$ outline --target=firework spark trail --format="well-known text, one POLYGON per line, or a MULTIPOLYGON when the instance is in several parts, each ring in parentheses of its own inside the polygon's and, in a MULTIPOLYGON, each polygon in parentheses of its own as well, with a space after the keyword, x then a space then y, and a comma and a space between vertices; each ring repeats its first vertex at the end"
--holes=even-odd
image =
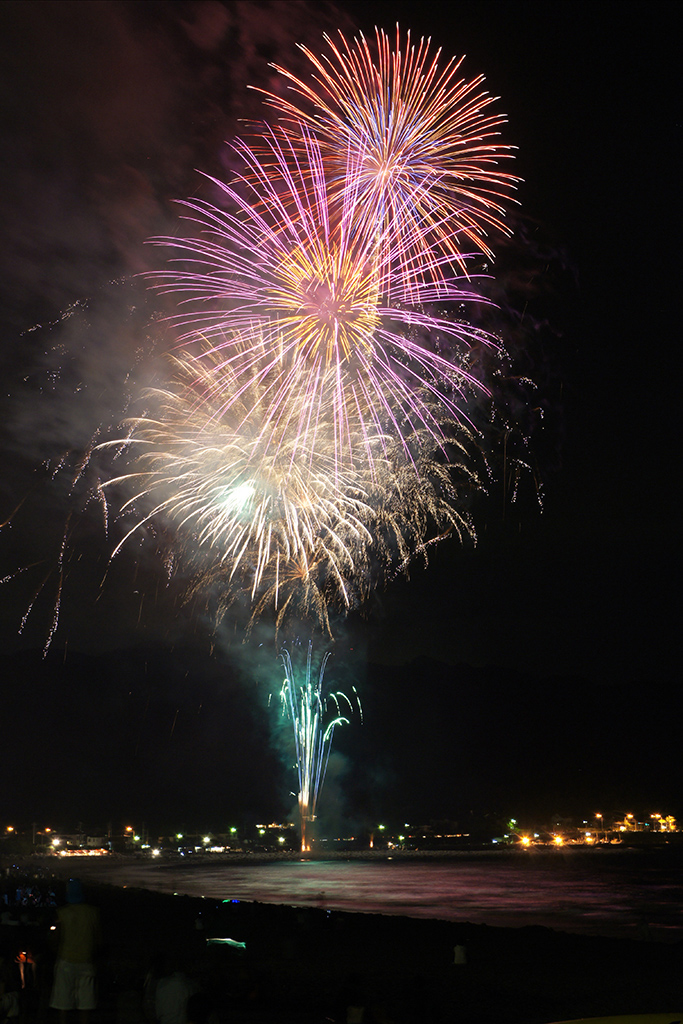
POLYGON ((59 624, 61 602, 65 573, 64 562, 65 556, 68 552, 68 545, 71 521, 71 512, 67 517, 60 545, 56 566, 50 566, 35 591, 22 617, 18 633, 22 635, 36 602, 45 589, 52 576, 56 574, 57 580, 54 599, 52 605, 52 615, 50 625, 43 645, 43 657, 45 657, 50 647, 55 633, 59 624))
POLYGON ((308 852, 311 848, 310 826, 316 818, 317 803, 324 781, 329 759, 334 731, 337 726, 348 723, 349 719, 341 712, 341 701, 345 703, 350 714, 354 706, 346 695, 338 691, 325 694, 323 689, 324 673, 330 654, 324 654, 316 681, 312 671, 312 646, 309 642, 305 670, 295 674, 289 652, 285 649, 280 653, 285 673, 280 695, 283 712, 289 716, 293 726, 296 754, 296 765, 298 776, 298 802, 301 827, 301 852, 308 852), (328 706, 332 708, 332 712, 328 714, 328 706))

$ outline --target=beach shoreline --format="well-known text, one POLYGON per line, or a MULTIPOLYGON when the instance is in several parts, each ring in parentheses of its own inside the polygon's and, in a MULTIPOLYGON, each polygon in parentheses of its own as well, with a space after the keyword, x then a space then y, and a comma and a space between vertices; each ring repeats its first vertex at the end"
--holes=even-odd
MULTIPOLYGON (((261 1024, 267 1021, 308 1024, 339 1020, 345 991, 353 984, 363 991, 369 1019, 397 1024, 428 1020, 466 1024, 491 1024, 502 1019, 513 1024, 539 1024, 619 1013, 673 1012, 683 1004, 683 945, 574 935, 534 926, 510 929, 469 923, 296 907, 167 894, 136 887, 122 887, 91 879, 85 865, 71 861, 52 872, 56 899, 62 900, 64 880, 82 867, 88 898, 101 909, 105 939, 101 976, 102 1003, 99 1013, 102 1024, 143 1024, 142 986, 153 955, 161 952, 180 959, 212 996, 219 1021, 261 1024), (244 944, 244 948, 211 941, 221 938, 244 944)), ((50 1013, 44 1004, 34 1019, 49 1022, 50 1013)), ((48 869, 37 870, 38 877, 48 878, 48 869)))
POLYGON ((77 873, 93 882, 220 899, 232 897, 246 902, 445 921, 471 923, 511 929, 534 926, 576 934, 672 943, 683 942, 683 897, 680 850, 597 852, 585 849, 521 851, 511 850, 461 852, 433 856, 397 855, 305 857, 298 855, 212 855, 192 857, 125 856, 52 858, 43 862, 44 869, 60 875, 77 873))

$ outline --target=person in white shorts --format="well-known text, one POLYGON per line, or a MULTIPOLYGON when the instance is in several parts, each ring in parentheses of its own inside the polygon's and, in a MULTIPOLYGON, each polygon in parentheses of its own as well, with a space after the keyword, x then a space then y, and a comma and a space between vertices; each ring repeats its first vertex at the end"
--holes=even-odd
POLYGON ((67 884, 67 905, 57 911, 58 950, 50 1006, 60 1011, 60 1023, 65 1024, 69 1010, 79 1010, 81 1024, 88 1024, 90 1013, 96 1007, 95 956, 101 940, 99 910, 86 903, 80 881, 72 878, 67 884))

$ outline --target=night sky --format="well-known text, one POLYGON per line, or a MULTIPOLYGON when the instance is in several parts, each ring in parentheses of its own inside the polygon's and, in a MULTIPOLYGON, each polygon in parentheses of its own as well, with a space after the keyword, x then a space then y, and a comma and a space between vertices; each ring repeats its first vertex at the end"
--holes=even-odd
POLYGON ((134 546, 108 568, 111 547, 97 509, 46 468, 67 450, 66 466, 75 466, 99 425, 125 416, 127 396, 156 372, 149 322, 157 303, 137 277, 160 257, 145 239, 178 229, 176 199, 201 191, 197 168, 217 175, 230 173, 224 142, 241 118, 259 116, 259 101, 246 85, 268 85, 268 59, 297 68, 296 41, 314 47, 324 30, 401 26, 442 46, 446 56, 466 53, 465 73, 483 73, 508 118, 504 140, 518 147, 519 209, 512 213, 513 239, 501 245, 499 294, 518 368, 537 383, 531 449, 543 486, 542 511, 530 476, 513 505, 500 480, 473 507, 478 545, 446 541, 349 619, 338 625, 327 676, 343 689, 357 684, 365 713, 339 734, 326 796, 330 828, 371 822, 379 816, 465 819, 472 810, 537 815, 639 810, 682 814, 677 729, 680 720, 679 397, 680 368, 679 265, 681 134, 678 35, 674 4, 490 2, 438 4, 378 3, 4 3, 0 9, 2 50, 2 244, 0 278, 3 463, 0 489, 0 623, 5 665, 0 725, 3 786, 0 820, 139 820, 204 824, 291 814, 294 778, 268 697, 280 677, 271 628, 263 624, 245 645, 243 620, 230 616, 215 634, 207 617, 179 604, 156 562, 134 546), (48 655, 42 658, 59 579, 56 569, 66 521, 69 535, 59 621, 48 655), (21 620, 43 580, 44 586, 19 637, 21 620))

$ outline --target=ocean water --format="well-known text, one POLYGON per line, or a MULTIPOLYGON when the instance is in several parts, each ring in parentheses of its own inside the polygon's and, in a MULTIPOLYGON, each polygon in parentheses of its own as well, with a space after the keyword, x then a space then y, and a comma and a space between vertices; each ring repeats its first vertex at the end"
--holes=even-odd
POLYGON ((631 851, 580 853, 568 850, 566 854, 468 855, 448 859, 290 860, 259 863, 193 862, 144 862, 123 860, 78 864, 82 878, 170 893, 335 910, 448 920, 507 927, 538 925, 562 931, 663 941, 683 941, 683 858, 631 851))

